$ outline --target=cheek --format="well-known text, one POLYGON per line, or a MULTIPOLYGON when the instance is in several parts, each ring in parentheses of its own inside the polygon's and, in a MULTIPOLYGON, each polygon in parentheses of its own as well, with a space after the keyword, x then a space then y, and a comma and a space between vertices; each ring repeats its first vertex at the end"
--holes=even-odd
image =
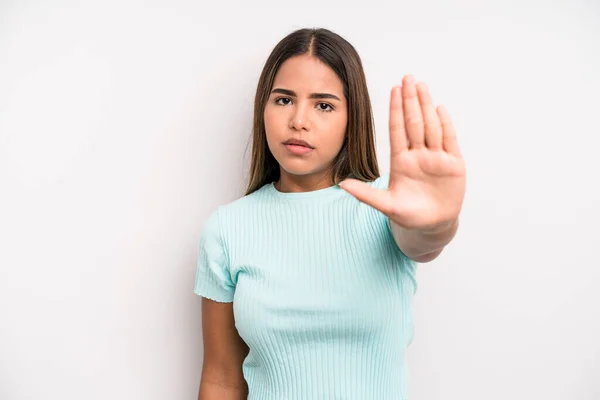
POLYGON ((347 124, 347 117, 343 116, 331 121, 330 120, 326 130, 330 133, 326 137, 326 139, 330 145, 338 147, 342 145, 346 134, 347 124))
POLYGON ((281 125, 276 113, 265 109, 264 116, 264 123, 267 145, 271 152, 274 154, 278 152, 278 147, 276 144, 282 141, 281 134, 282 130, 280 126, 281 125))
POLYGON ((278 113, 273 111, 270 107, 267 107, 263 115, 264 117, 264 123, 267 134, 267 137, 275 135, 281 130, 281 117, 278 113))

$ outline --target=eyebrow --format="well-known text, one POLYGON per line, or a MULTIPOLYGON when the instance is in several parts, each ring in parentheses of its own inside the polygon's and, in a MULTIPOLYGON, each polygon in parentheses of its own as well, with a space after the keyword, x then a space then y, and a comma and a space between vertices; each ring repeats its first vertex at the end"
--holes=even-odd
MULTIPOLYGON (((310 94, 309 98, 314 99, 335 99, 339 101, 340 101, 340 98, 332 94, 326 93, 314 93, 310 94)), ((280 88, 274 88, 271 93, 279 93, 287 95, 294 97, 297 97, 297 95, 294 91, 286 89, 280 88)))

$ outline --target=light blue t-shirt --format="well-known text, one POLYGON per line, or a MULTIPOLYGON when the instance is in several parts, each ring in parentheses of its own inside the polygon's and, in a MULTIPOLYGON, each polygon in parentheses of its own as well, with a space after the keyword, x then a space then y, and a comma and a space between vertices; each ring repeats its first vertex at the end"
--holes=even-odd
MULTIPOLYGON (((360 202, 337 185, 315 191, 299 193, 280 193, 271 182, 254 193, 220 207, 211 214, 202 229, 194 293, 219 302, 233 302, 236 329, 250 349, 242 367, 249 389, 249 399, 264 400, 370 400, 406 400, 408 379, 406 349, 413 337, 412 298, 416 290, 415 272, 416 264, 402 253, 394 241, 387 217, 373 208, 360 202)), ((370 184, 385 189, 390 177, 387 173, 370 184)))

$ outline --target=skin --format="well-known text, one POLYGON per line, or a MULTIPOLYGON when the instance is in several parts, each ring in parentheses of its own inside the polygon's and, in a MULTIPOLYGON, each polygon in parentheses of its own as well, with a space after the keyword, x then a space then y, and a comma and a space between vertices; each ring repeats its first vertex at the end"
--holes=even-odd
POLYGON ((281 179, 274 185, 280 192, 300 192, 322 189, 332 185, 331 164, 343 145, 347 124, 347 101, 343 94, 343 84, 334 71, 318 59, 308 55, 299 55, 286 60, 281 66, 274 80, 273 88, 265 108, 264 115, 267 143, 270 150, 280 166, 281 179), (306 140, 314 149, 310 153, 302 155, 294 155, 281 143, 290 138, 306 140))
POLYGON ((233 303, 220 303, 202 297, 202 328, 204 357, 198 400, 238 400, 247 399, 248 393, 247 384, 243 376, 242 367, 243 361, 250 350, 240 336, 235 326, 233 303))

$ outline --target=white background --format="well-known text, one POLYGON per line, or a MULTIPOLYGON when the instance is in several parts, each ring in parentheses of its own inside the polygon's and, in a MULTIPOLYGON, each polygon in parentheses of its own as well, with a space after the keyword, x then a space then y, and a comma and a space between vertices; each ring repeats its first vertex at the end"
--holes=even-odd
POLYGON ((409 72, 429 85, 435 102, 445 104, 454 120, 468 169, 467 192, 460 233, 438 260, 419 266, 415 307, 416 333, 409 350, 410 400, 600 399, 600 263, 597 252, 600 240, 600 156, 600 4, 596 1, 399 1, 352 6, 346 2, 260 2, 134 1, 88 2, 2 0, 0 8, 0 398, 5 400, 44 399, 196 399, 202 360, 200 298, 193 294, 197 243, 203 221, 216 206, 237 199, 243 192, 247 168, 254 92, 260 71, 273 46, 293 28, 329 27, 353 43, 363 60, 375 112, 379 158, 382 173, 389 169, 388 110, 390 88, 409 72))

